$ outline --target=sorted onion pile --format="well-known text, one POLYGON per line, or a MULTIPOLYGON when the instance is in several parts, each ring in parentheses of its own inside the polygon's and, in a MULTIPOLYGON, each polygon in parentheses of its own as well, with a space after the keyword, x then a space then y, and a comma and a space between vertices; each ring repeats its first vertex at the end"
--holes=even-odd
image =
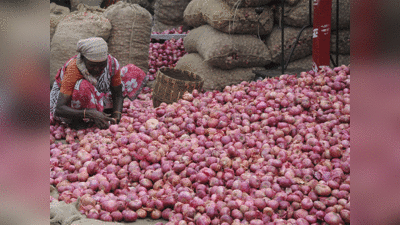
MULTIPOLYGON (((183 39, 181 38, 177 40, 173 39, 167 40, 163 43, 150 43, 149 56, 149 70, 148 75, 150 81, 154 80, 156 75, 157 70, 164 67, 174 67, 179 59, 186 54, 183 43, 183 39)), ((175 29, 167 30, 160 33, 153 32, 153 34, 185 34, 188 32, 183 32, 181 27, 175 29)))
POLYGON ((87 217, 108 221, 134 221, 140 218, 167 219, 166 225, 179 224, 201 225, 206 224, 251 224, 327 224, 334 225, 350 223, 350 67, 343 66, 332 69, 326 68, 315 74, 311 71, 301 73, 299 78, 293 75, 285 75, 261 81, 228 86, 221 93, 217 91, 200 93, 196 89, 192 94, 186 93, 180 101, 171 105, 162 104, 156 109, 152 108, 151 94, 140 94, 140 100, 124 102, 123 116, 119 125, 113 125, 107 131, 91 128, 84 131, 66 130, 67 135, 79 139, 79 143, 66 144, 54 143, 50 145, 50 184, 55 185, 60 194, 58 199, 70 203, 81 197, 80 209, 87 217))
POLYGON ((152 34, 185 34, 185 32, 183 30, 183 26, 178 26, 180 27, 169 29, 171 30, 165 30, 161 32, 152 32, 152 34))

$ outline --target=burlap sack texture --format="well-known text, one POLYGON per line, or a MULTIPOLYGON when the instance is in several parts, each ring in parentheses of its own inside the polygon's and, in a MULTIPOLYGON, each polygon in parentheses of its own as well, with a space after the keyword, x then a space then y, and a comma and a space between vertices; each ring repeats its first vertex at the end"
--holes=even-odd
POLYGON ((184 21, 187 25, 194 27, 199 27, 199 26, 207 24, 207 23, 203 17, 202 10, 202 9, 205 5, 209 3, 210 0, 192 0, 187 6, 185 10, 183 15, 184 21))
MULTIPOLYGON (((347 55, 350 54, 350 30, 339 30, 339 54, 347 55)), ((336 31, 332 31, 334 32, 331 32, 331 52, 336 53, 336 31)))
POLYGON ((67 60, 76 55, 77 42, 81 39, 84 39, 92 37, 100 37, 107 41, 110 35, 111 28, 111 24, 109 20, 103 16, 96 13, 76 11, 71 13, 59 22, 51 43, 50 75, 50 85, 52 86, 58 70, 65 64, 67 60))
POLYGON ((116 57, 122 67, 128 64, 134 64, 146 73, 148 72, 148 63, 150 39, 151 34, 152 18, 151 14, 144 8, 137 4, 132 4, 120 1, 115 4, 108 7, 104 13, 104 16, 109 19, 112 25, 111 35, 108 41, 109 47, 109 53, 115 57, 116 57))
POLYGON ((255 74, 251 72, 255 69, 259 70, 264 68, 257 67, 249 68, 238 68, 230 70, 222 70, 211 66, 197 53, 190 53, 192 54, 187 54, 178 60, 175 68, 192 72, 200 76, 204 79, 204 83, 203 88, 206 91, 210 91, 217 90, 221 91, 227 86, 240 83, 243 81, 250 81, 254 80, 255 74))
POLYGON ((104 12, 106 10, 98 6, 91 6, 81 3, 77 6, 77 10, 80 12, 88 12, 95 13, 99 15, 102 15, 104 12))
MULTIPOLYGON (((297 4, 299 4, 297 3, 301 0, 285 0, 285 4, 286 2, 289 6, 293 6, 297 4)), ((280 4, 280 1, 276 1, 279 2, 280 4)))
MULTIPOLYGON (((312 55, 309 55, 304 58, 296 60, 292 62, 290 62, 287 68, 289 70, 299 68, 303 68, 303 71, 308 72, 306 71, 312 70, 312 55)), ((350 64, 350 55, 348 54, 339 54, 339 66, 343 65, 347 65, 346 66, 350 64)), ((330 67, 333 68, 334 66, 332 62, 330 62, 330 67)), ((332 55, 333 58, 336 62, 336 55, 332 55)))
POLYGON ((144 220, 141 219, 134 222, 107 222, 97 219, 90 219, 84 218, 73 222, 71 225, 135 225, 152 224, 156 224, 160 222, 164 223, 165 225, 166 221, 162 219, 155 220, 148 218, 144 220))
POLYGON ((264 6, 271 2, 273 0, 222 0, 226 3, 232 6, 241 8, 246 7, 253 7, 264 6))
POLYGON ((79 9, 78 7, 80 4, 84 4, 88 6, 96 6, 100 7, 100 3, 101 4, 103 0, 70 0, 71 6, 71 12, 78 11, 79 9))
MULTIPOLYGON (((309 0, 300 0, 300 2, 294 6, 286 5, 284 9, 285 11, 284 19, 285 25, 297 27, 302 27, 309 24, 309 0)), ((350 0, 339 0, 339 29, 350 29, 350 0)), ((332 6, 331 29, 335 31, 337 26, 336 23, 336 8, 337 0, 332 0, 332 6)), ((276 23, 280 24, 281 16, 281 8, 280 3, 276 3, 274 7, 274 15, 276 23)), ((312 8, 312 24, 313 22, 313 6, 312 8)))
MULTIPOLYGON (((299 39, 299 42, 292 56, 290 61, 292 61, 303 58, 311 54, 312 54, 312 28, 306 28, 302 33, 299 39)), ((266 39, 268 49, 269 49, 271 56, 271 61, 275 63, 281 63, 281 45, 282 47, 281 38, 281 29, 275 26, 270 36, 266 39)), ((287 62, 293 45, 301 29, 302 28, 285 27, 284 32, 284 46, 285 62, 287 62)))
POLYGON ((58 199, 59 195, 59 194, 56 188, 52 185, 50 185, 50 196, 55 197, 53 198, 58 199))
POLYGON ((78 200, 72 203, 68 204, 62 201, 54 201, 50 203, 50 225, 69 225, 74 224, 74 221, 77 221, 84 218, 84 214, 83 216, 78 210, 79 202, 79 198, 78 200))
POLYGON ((183 15, 185 10, 187 6, 191 0, 155 0, 154 11, 154 15, 157 21, 161 22, 163 24, 170 25, 174 25, 178 22, 182 23, 183 19, 183 15))
POLYGON ((268 49, 262 41, 253 35, 231 34, 227 34, 217 30, 208 25, 204 25, 192 30, 184 39, 184 44, 185 50, 189 53, 198 53, 201 55, 205 62, 214 67, 222 69, 246 68, 253 67, 263 67, 271 62, 271 57, 268 49))
POLYGON ((144 8, 150 12, 153 11, 152 8, 152 6, 148 0, 118 0, 121 1, 132 4, 137 4, 144 8))
POLYGON ((70 13, 70 12, 69 8, 58 5, 54 3, 51 3, 50 6, 50 41, 51 41, 55 32, 56 28, 58 24, 64 17, 70 13))
POLYGON ((171 25, 172 24, 165 24, 159 21, 158 21, 156 16, 154 16, 153 24, 151 32, 156 32, 160 33, 166 30, 170 30, 174 28, 179 28, 177 27, 184 26, 185 24, 184 20, 176 22, 175 23, 171 25))
POLYGON ((255 12, 255 8, 236 8, 228 5, 221 0, 213 0, 211 3, 206 5, 202 14, 207 23, 216 29, 226 33, 241 34, 251 34, 268 35, 272 31, 273 23, 273 13, 271 7, 264 7, 264 11, 259 15, 255 12))
POLYGON ((267 6, 263 7, 264 11, 259 15, 255 12, 255 7, 241 8, 237 8, 229 5, 221 0, 193 0, 188 6, 184 13, 184 19, 188 26, 197 27, 207 24, 216 29, 226 33, 239 34, 252 34, 267 35, 271 32, 273 25, 273 12, 271 8, 267 6), (201 13, 201 16, 198 14, 201 13))

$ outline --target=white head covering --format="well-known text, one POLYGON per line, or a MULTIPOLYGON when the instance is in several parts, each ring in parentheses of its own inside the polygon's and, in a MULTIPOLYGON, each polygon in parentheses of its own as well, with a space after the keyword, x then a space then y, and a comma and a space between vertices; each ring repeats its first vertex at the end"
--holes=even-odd
POLYGON ((102 38, 96 37, 91 37, 93 38, 83 39, 78 41, 77 46, 77 52, 81 53, 86 58, 90 61, 95 62, 102 62, 106 60, 108 55, 108 46, 106 41, 102 38))
POLYGON ((91 37, 93 38, 83 39, 78 41, 77 46, 77 52, 79 53, 77 56, 77 60, 76 64, 79 70, 82 74, 85 79, 89 81, 92 85, 96 87, 98 82, 97 83, 97 78, 89 73, 84 62, 83 61, 81 55, 85 56, 89 61, 94 62, 102 62, 107 60, 108 56, 108 46, 104 39, 97 37, 91 37))

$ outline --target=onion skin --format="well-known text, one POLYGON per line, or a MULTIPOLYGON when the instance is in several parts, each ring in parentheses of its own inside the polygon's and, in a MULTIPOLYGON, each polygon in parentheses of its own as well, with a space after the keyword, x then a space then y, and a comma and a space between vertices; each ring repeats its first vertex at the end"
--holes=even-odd
POLYGON ((330 225, 336 225, 343 224, 343 222, 339 214, 332 212, 327 213, 324 217, 324 221, 326 222, 330 225))
POLYGON ((331 193, 331 188, 329 186, 321 184, 318 184, 315 188, 316 193, 320 196, 329 196, 331 193))
POLYGON ((102 207, 102 209, 111 213, 112 212, 113 212, 117 210, 117 202, 114 200, 110 200, 103 202, 102 207))
POLYGON ((340 212, 340 215, 342 219, 345 223, 350 223, 350 210, 344 209, 343 208, 340 212))
POLYGON ((137 213, 131 210, 125 210, 121 212, 123 213, 122 214, 125 222, 134 222, 136 221, 138 217, 137 213))
POLYGON ((115 211, 110 214, 113 219, 113 221, 118 221, 118 222, 122 221, 124 217, 123 218, 123 214, 119 211, 115 211))
POLYGON ((143 219, 147 217, 147 212, 143 209, 142 208, 136 211, 136 213, 138 218, 143 219))

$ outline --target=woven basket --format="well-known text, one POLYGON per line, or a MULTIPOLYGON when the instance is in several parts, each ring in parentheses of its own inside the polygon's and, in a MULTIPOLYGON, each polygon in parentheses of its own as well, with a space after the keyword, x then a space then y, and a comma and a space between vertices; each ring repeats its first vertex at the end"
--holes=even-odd
POLYGON ((200 90, 203 88, 204 81, 201 77, 191 72, 183 70, 172 68, 167 68, 165 67, 158 70, 157 73, 155 86, 153 90, 153 96, 152 98, 153 102, 153 106, 156 108, 163 102, 170 104, 179 100, 186 91, 190 93, 195 89, 200 90))

